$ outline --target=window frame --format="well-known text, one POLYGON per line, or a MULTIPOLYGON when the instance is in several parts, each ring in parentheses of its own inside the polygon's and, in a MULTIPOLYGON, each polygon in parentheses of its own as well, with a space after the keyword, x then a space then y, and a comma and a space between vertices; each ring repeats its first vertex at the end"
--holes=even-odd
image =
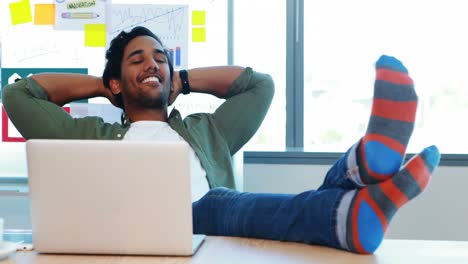
MULTIPOLYGON (((310 152, 295 148, 293 148, 283 151, 244 151, 244 164, 266 164, 287 165, 285 164, 294 165, 331 165, 345 153, 339 152, 310 152)), ((440 166, 461 167, 468 167, 468 154, 441 154, 440 166)), ((405 162, 415 155, 415 153, 408 153, 405 158, 405 162)))

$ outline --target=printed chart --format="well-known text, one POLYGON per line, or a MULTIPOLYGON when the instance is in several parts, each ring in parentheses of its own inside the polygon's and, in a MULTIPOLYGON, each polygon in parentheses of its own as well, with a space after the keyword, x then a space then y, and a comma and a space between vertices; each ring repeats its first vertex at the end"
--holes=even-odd
POLYGON ((189 9, 187 5, 136 5, 114 4, 108 6, 107 15, 107 48, 112 39, 122 31, 128 31, 137 26, 143 26, 153 31, 162 41, 166 48, 170 50, 170 57, 176 69, 188 67, 188 35, 189 37, 188 27, 189 9))

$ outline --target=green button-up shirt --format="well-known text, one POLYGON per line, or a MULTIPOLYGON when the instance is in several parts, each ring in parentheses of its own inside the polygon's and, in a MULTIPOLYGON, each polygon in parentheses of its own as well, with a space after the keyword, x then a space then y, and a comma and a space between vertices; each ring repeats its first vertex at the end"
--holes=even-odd
MULTIPOLYGON (((210 188, 222 186, 235 189, 232 160, 232 156, 253 136, 261 124, 271 103, 274 93, 274 83, 269 75, 256 72, 247 67, 240 76, 233 82, 225 101, 218 107, 214 113, 200 113, 192 114, 182 119, 180 114, 175 108, 169 115, 168 122, 171 127, 190 144, 200 160, 201 164, 206 172, 210 188)), ((59 106, 49 101, 47 93, 33 78, 25 78, 15 83, 7 85, 3 90, 3 103, 6 111, 12 122, 25 139, 98 139, 121 140, 130 127, 117 123, 107 123, 100 117, 92 116, 80 118, 73 118, 59 106)))

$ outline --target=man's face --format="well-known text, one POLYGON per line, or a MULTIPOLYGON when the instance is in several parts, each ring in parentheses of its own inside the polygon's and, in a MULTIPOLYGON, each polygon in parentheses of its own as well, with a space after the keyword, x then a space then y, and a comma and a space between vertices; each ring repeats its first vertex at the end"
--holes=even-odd
POLYGON ((139 36, 130 41, 124 50, 121 68, 121 79, 119 83, 125 107, 142 108, 155 108, 162 109, 167 107, 171 84, 170 73, 168 59, 165 55, 164 50, 161 44, 153 38, 149 36, 139 36))

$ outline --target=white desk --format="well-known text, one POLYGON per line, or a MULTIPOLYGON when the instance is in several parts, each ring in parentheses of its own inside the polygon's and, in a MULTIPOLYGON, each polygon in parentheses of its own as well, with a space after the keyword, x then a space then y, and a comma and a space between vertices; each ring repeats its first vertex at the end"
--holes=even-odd
POLYGON ((163 257, 141 256, 111 256, 77 255, 59 255, 39 254, 35 252, 18 252, 9 259, 0 262, 2 264, 22 263, 27 264, 60 264, 64 263, 69 264, 87 263, 104 264, 135 264, 158 263, 168 264, 197 263, 203 264, 216 263, 228 263, 283 264, 292 263, 296 264, 333 263, 361 264, 370 263, 388 263, 407 264, 422 263, 426 264, 433 263, 451 264, 456 263, 468 264, 468 242, 444 241, 398 240, 385 240, 382 245, 374 255, 360 255, 330 248, 310 245, 255 239, 219 237, 208 237, 194 257, 163 257))

